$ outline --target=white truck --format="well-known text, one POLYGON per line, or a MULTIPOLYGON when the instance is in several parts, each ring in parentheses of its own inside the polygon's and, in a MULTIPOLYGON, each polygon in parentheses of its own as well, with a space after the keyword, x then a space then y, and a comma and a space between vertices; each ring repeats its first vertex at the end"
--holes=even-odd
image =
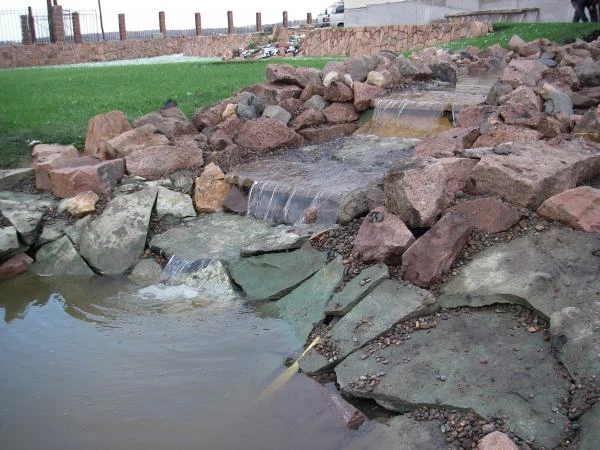
POLYGON ((334 27, 336 28, 344 26, 344 6, 343 2, 338 2, 332 4, 329 6, 317 16, 315 26, 319 28, 326 27, 334 27))

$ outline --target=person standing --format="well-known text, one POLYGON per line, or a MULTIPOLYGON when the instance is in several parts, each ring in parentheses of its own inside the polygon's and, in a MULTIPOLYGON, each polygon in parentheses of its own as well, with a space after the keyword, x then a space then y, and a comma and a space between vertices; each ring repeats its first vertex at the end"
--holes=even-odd
POLYGON ((599 18, 598 15, 598 6, 599 0, 587 0, 586 5, 588 12, 589 13, 591 22, 597 23, 599 18))
POLYGON ((572 22, 577 24, 581 20, 582 22, 587 23, 588 19, 585 11, 585 7, 588 0, 571 0, 572 5, 575 11, 572 22))

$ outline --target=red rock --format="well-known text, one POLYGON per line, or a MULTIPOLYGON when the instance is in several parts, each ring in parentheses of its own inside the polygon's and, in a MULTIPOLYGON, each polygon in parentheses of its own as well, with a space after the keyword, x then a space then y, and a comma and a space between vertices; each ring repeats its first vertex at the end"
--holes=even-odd
POLYGON ((309 143, 315 144, 325 142, 341 136, 348 136, 354 133, 358 129, 358 125, 355 123, 341 123, 343 124, 330 125, 319 127, 306 128, 298 131, 309 143))
POLYGON ((170 139, 174 137, 186 135, 192 135, 198 133, 196 127, 188 120, 178 107, 169 107, 146 115, 138 119, 134 123, 135 127, 140 127, 147 124, 151 124, 162 134, 170 139))
POLYGON ((106 142, 124 132, 133 129, 125 115, 120 111, 113 111, 108 113, 96 115, 89 120, 86 136, 84 154, 93 157, 101 159, 105 159, 106 151, 106 142))
POLYGON ((304 88, 309 81, 292 66, 288 64, 268 64, 265 68, 265 76, 268 82, 277 83, 289 83, 297 85, 304 88))
POLYGON ((14 256, 9 259, 1 264, 0 265, 0 280, 7 280, 15 277, 25 272, 28 268, 34 260, 26 254, 22 253, 14 256))
POLYGON ((248 206, 248 199, 237 186, 233 185, 229 190, 228 195, 224 198, 222 206, 226 210, 238 214, 242 215, 246 214, 248 206))
POLYGON ((499 80, 508 84, 515 88, 521 85, 525 85, 535 87, 541 79, 543 73, 546 68, 544 64, 537 60, 514 59, 510 62, 508 67, 505 68, 499 80))
POLYGON ((194 114, 192 121, 193 125, 200 131, 214 126, 220 123, 223 119, 222 115, 228 104, 235 103, 235 99, 231 98, 228 98, 215 105, 199 109, 194 114))
POLYGON ((327 119, 323 111, 317 110, 312 108, 308 108, 301 113, 294 119, 290 122, 290 126, 296 130, 299 130, 305 128, 312 127, 326 123, 327 119))
POLYGON ((367 417, 358 409, 348 402, 335 390, 328 390, 325 386, 309 377, 306 377, 307 382, 316 390, 326 399, 330 410, 340 419, 340 423, 350 429, 355 430, 359 428, 361 424, 367 421, 367 417))
POLYGON ((411 228, 429 227, 436 221, 445 206, 444 202, 447 197, 444 168, 435 158, 416 158, 409 161, 398 164, 390 169, 384 176, 384 190, 386 207, 411 228))
POLYGON ((574 188, 583 181, 591 179, 600 174, 600 150, 581 141, 564 141, 558 148, 541 142, 505 144, 496 148, 495 152, 484 155, 471 173, 468 184, 470 192, 477 195, 489 195, 501 197, 509 203, 533 209, 537 209, 543 201, 561 192, 574 188))
POLYGON ((102 159, 112 159, 125 157, 138 150, 153 146, 161 145, 165 145, 169 143, 169 139, 162 134, 158 133, 156 127, 150 124, 147 124, 140 127, 125 132, 120 135, 113 138, 106 142, 106 152, 102 159))
POLYGON ((294 98, 290 98, 290 99, 283 100, 283 101, 278 104, 292 115, 296 114, 301 107, 303 102, 299 100, 294 98))
POLYGON ((360 116, 358 112, 352 103, 333 103, 324 109, 323 112, 328 122, 334 124, 352 122, 356 121, 360 116))
POLYGON ((466 183, 473 169, 477 164, 478 160, 467 158, 449 157, 440 159, 439 162, 442 166, 444 170, 444 177, 445 185, 444 190, 443 207, 451 201, 457 191, 461 191, 465 189, 466 183))
POLYGON ((240 91, 245 91, 253 93, 255 95, 267 105, 274 104, 279 104, 283 101, 292 98, 298 99, 303 89, 295 84, 271 83, 259 83, 244 88, 240 91))
POLYGON ((542 100, 532 88, 527 86, 519 86, 510 93, 499 98, 499 104, 501 105, 499 109, 500 114, 503 115, 503 111, 515 105, 522 105, 527 113, 534 115, 542 111, 543 104, 542 100))
POLYGON ((40 190, 46 190, 48 191, 52 189, 49 172, 79 157, 78 149, 71 145, 67 146, 57 145, 38 144, 33 148, 32 155, 32 163, 34 168, 36 181, 36 188, 40 190))
POLYGON ((396 216, 384 207, 378 207, 366 216, 361 226, 355 239, 352 254, 365 263, 370 263, 383 262, 387 264, 395 265, 400 263, 402 254, 412 245, 415 240, 414 236, 402 221, 396 216))
POLYGON ((351 88, 344 83, 339 81, 333 81, 329 86, 324 89, 324 99, 331 102, 349 102, 353 100, 354 94, 351 88))
POLYGON ((542 73, 543 80, 548 82, 557 88, 564 91, 575 90, 579 90, 581 86, 580 80, 572 67, 568 66, 562 67, 548 68, 542 73))
POLYGON ((539 140, 543 137, 542 133, 536 130, 513 125, 497 124, 490 127, 477 139, 473 145, 473 148, 480 147, 493 147, 506 142, 511 142, 528 143, 539 140))
POLYGON ((196 178, 195 185, 194 201, 196 209, 199 213, 212 213, 222 210, 223 203, 229 192, 230 186, 225 180, 224 174, 219 167, 210 162, 204 169, 200 176, 196 178))
POLYGON ((411 246, 402 257, 403 278, 420 287, 427 288, 438 280, 444 271, 448 270, 465 245, 467 241, 471 227, 467 218, 459 214, 453 214, 445 216, 411 246))
POLYGON ((503 433, 498 431, 495 431, 483 437, 478 443, 477 450, 519 450, 519 448, 508 436, 503 433))
POLYGON ((496 113, 497 108, 487 105, 474 105, 461 108, 456 117, 456 126, 458 127, 467 128, 478 127, 482 125, 488 118, 496 113))
POLYGON ((590 108, 583 116, 577 125, 574 126, 572 133, 575 135, 580 136, 584 138, 600 142, 600 116, 597 112, 595 108, 590 108))
POLYGON ((595 189, 588 186, 582 186, 561 193, 545 200, 537 210, 538 214, 548 219, 560 222, 576 230, 600 234, 600 189, 595 189))
POLYGON ((118 159, 105 161, 85 156, 72 160, 60 168, 50 171, 51 191, 56 197, 63 198, 68 198, 73 197, 82 192, 91 191, 98 193, 105 193, 114 188, 124 175, 124 159, 118 159))
POLYGON ((309 82, 304 89, 299 97, 299 101, 303 103, 309 99, 314 95, 323 95, 324 88, 322 83, 319 85, 309 82))
POLYGON ((148 179, 153 180, 163 178, 171 173, 181 169, 192 169, 201 167, 204 163, 202 153, 195 141, 191 138, 184 137, 175 140, 175 145, 161 145, 144 148, 136 151, 128 155, 125 159, 128 173, 148 179))
POLYGON ((385 96, 385 89, 369 84, 355 81, 353 84, 354 100, 354 104, 355 108, 359 111, 363 111, 368 109, 374 107, 375 99, 385 96))
POLYGON ((458 213, 464 215, 469 221, 472 227, 493 234, 507 230, 516 224, 520 219, 520 215, 518 211, 505 205, 499 200, 491 198, 482 198, 473 200, 465 201, 449 209, 447 213, 458 213))
POLYGON ((240 146, 261 153, 280 148, 291 148, 300 147, 304 141, 303 137, 277 119, 265 118, 260 118, 247 121, 241 126, 235 139, 235 143, 240 146))
POLYGON ((205 164, 213 163, 217 165, 227 172, 230 168, 240 163, 242 159, 243 155, 243 151, 235 144, 231 144, 224 149, 220 151, 216 151, 209 154, 206 158, 205 164))
POLYGON ((440 158, 450 157, 464 149, 470 148, 480 135, 478 128, 468 127, 457 127, 444 131, 436 136, 418 144, 415 148, 414 157, 429 156, 440 158))
POLYGON ((95 206, 100 197, 94 192, 90 191, 86 191, 78 194, 74 197, 69 200, 66 206, 67 211, 74 217, 79 218, 87 215, 95 211, 95 206))

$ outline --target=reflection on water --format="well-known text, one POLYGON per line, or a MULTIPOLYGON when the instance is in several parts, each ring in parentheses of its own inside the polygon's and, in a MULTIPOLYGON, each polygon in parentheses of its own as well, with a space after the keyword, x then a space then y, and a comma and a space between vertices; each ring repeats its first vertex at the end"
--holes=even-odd
POLYGON ((258 401, 259 394, 283 372, 282 359, 300 346, 284 322, 258 316, 239 301, 217 302, 202 301, 202 293, 175 286, 140 287, 118 278, 92 278, 86 281, 63 278, 22 277, 1 284, 0 310, 5 317, 0 326, 0 446, 7 449, 208 449, 213 450, 250 449, 349 449, 357 433, 346 429, 312 381, 297 374, 283 387, 262 401, 258 401))

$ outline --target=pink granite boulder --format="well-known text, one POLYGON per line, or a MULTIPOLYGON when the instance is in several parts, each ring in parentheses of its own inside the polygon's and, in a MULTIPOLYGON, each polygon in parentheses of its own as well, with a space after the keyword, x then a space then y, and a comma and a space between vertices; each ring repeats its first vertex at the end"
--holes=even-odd
POLYGON ((588 186, 581 186, 561 193, 549 198, 543 202, 536 212, 547 219, 560 222, 576 230, 600 234, 600 189, 595 189, 588 186))
POLYGON ((106 142, 115 137, 133 128, 122 111, 112 111, 108 113, 96 115, 89 120, 86 136, 84 153, 85 155, 101 159, 106 159, 106 142))
POLYGON ((52 189, 49 172, 79 157, 78 150, 74 146, 39 144, 33 148, 32 155, 32 162, 35 174, 36 182, 36 188, 40 190, 44 190, 48 191, 52 189))
POLYGON ((86 156, 72 160, 65 164, 61 167, 50 172, 51 189, 53 194, 57 197, 62 198, 68 198, 73 197, 82 192, 89 191, 100 193, 106 193, 116 186, 119 181, 123 178, 125 169, 124 160, 118 159, 105 161, 86 156))

